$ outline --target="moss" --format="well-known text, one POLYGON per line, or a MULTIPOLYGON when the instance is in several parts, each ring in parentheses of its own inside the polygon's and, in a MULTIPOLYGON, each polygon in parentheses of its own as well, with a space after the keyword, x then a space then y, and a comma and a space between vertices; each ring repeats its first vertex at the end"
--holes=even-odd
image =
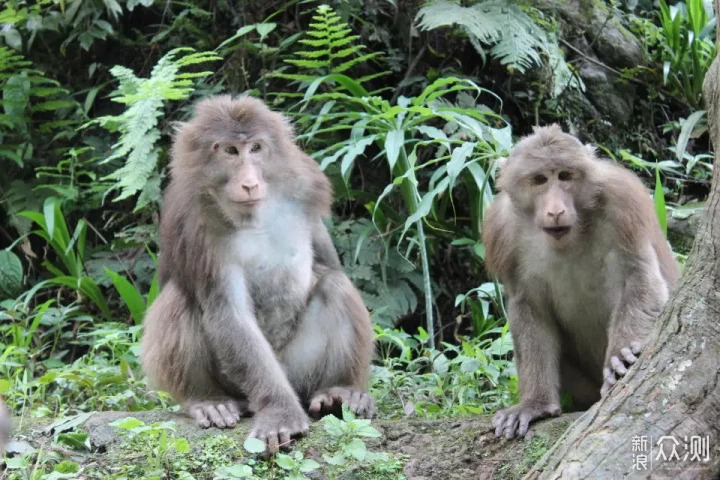
POLYGON ((496 471, 495 479, 502 480, 511 480, 520 478, 549 450, 551 443, 544 435, 538 435, 524 442, 522 454, 518 462, 510 462, 500 465, 496 471))

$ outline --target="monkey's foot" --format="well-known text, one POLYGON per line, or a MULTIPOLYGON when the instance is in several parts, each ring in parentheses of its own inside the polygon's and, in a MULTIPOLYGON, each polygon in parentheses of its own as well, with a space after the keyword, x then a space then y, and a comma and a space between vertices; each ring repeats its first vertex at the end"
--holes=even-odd
POLYGON ((495 428, 495 433, 498 438, 503 435, 508 439, 513 439, 516 435, 519 437, 524 437, 529 429, 529 425, 532 421, 550 416, 554 417, 560 415, 561 411, 560 406, 552 403, 548 404, 533 402, 524 402, 497 412, 493 420, 493 424, 495 428))
POLYGON ((350 388, 342 387, 334 387, 317 392, 310 401, 309 412, 316 416, 320 416, 324 414, 331 413, 336 414, 341 412, 341 404, 346 404, 350 411, 357 415, 364 418, 372 418, 375 412, 375 402, 373 397, 369 393, 350 388))
POLYGON ((200 401, 185 402, 184 409, 187 415, 194 419, 201 428, 207 428, 213 426, 219 428, 231 428, 235 426, 241 417, 246 411, 244 404, 236 400, 228 399, 222 400, 200 401))
POLYGON ((255 422, 249 437, 258 439, 266 443, 269 453, 274 453, 279 451, 280 447, 284 447, 288 446, 292 437, 306 434, 309 428, 307 414, 298 406, 296 411, 294 408, 277 408, 267 407, 259 411, 255 415, 255 422))
POLYGON ((642 346, 639 342, 631 342, 630 347, 624 347, 619 350, 619 355, 612 356, 608 366, 603 369, 603 384, 600 391, 602 397, 606 396, 610 390, 620 378, 625 376, 628 368, 637 362, 637 355, 641 354, 642 346))

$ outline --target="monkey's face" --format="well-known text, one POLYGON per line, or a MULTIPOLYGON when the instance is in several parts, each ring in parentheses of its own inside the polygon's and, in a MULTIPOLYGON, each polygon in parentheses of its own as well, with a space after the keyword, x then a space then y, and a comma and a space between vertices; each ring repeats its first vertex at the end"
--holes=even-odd
POLYGON ((577 233, 577 211, 575 207, 575 192, 577 184, 576 180, 580 173, 567 169, 549 169, 535 172, 526 178, 533 202, 534 224, 545 233, 549 245, 554 248, 562 248, 572 242, 577 233))
POLYGON ((267 181, 263 171, 267 167, 267 163, 270 159, 268 154, 269 148, 267 142, 262 139, 250 139, 214 142, 211 147, 211 181, 210 190, 212 195, 225 215, 229 220, 242 222, 252 215, 265 200, 268 193, 267 181))

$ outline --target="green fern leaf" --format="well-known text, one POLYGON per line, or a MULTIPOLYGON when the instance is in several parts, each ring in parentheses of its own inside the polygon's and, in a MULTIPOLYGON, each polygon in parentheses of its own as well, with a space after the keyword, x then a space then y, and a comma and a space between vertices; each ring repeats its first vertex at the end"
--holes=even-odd
POLYGON ((103 162, 109 162, 116 159, 124 159, 123 166, 104 178, 116 181, 112 187, 121 191, 115 201, 128 198, 142 191, 135 210, 160 199, 156 192, 155 184, 158 177, 156 169, 160 150, 157 143, 160 138, 159 120, 162 115, 165 102, 170 101, 184 100, 192 93, 196 80, 211 75, 211 71, 197 72, 179 72, 184 67, 221 59, 214 52, 196 52, 192 49, 185 47, 173 50, 160 59, 152 70, 149 78, 138 78, 131 70, 121 66, 114 66, 109 72, 118 80, 118 87, 113 93, 113 101, 127 105, 126 110, 121 115, 101 117, 90 123, 96 123, 111 131, 118 131, 121 137, 112 148, 112 152, 103 162))

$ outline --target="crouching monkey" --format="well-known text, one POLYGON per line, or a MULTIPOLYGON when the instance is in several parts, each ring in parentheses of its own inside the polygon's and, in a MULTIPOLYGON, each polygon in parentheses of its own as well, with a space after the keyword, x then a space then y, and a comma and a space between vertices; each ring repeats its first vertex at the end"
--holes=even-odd
POLYGON ((501 169, 497 185, 500 191, 486 213, 483 226, 487 268, 504 283, 508 297, 508 314, 517 362, 521 399, 519 404, 498 412, 494 420, 496 435, 524 437, 532 420, 560 414, 560 392, 568 392, 576 408, 584 409, 606 394, 636 360, 645 340, 679 276, 677 265, 660 228, 646 188, 636 176, 623 168, 596 157, 594 151, 555 125, 536 129, 534 134, 521 140, 501 169))
POLYGON ((154 387, 169 392, 200 427, 233 427, 244 413, 254 413, 252 435, 266 442, 271 452, 309 428, 305 407, 313 414, 333 409, 344 403, 359 416, 372 417, 375 400, 366 392, 374 340, 369 316, 359 294, 345 274, 321 218, 329 213, 332 199, 330 183, 315 161, 301 151, 293 141, 293 132, 286 119, 256 99, 221 96, 199 102, 193 119, 179 127, 172 147, 171 178, 162 206, 160 276, 162 291, 146 315, 141 346, 143 368, 154 387))

